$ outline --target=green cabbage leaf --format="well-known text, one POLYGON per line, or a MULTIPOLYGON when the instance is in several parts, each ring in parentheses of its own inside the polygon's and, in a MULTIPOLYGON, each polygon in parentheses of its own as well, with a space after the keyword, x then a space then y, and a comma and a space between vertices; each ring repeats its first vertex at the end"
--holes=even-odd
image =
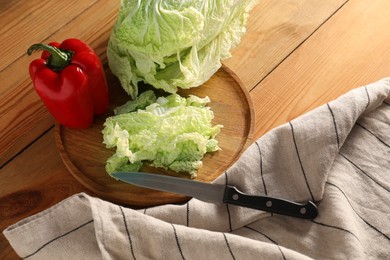
POLYGON ((116 22, 112 30, 107 49, 108 64, 113 74, 117 76, 122 86, 133 99, 138 95, 138 83, 142 81, 170 93, 176 93, 178 88, 186 89, 198 86, 207 81, 221 66, 221 60, 231 57, 230 50, 238 44, 244 32, 249 12, 257 2, 257 0, 156 0, 141 1, 129 0, 122 0, 121 5, 116 22))
POLYGON ((186 98, 176 94, 172 94, 166 97, 156 97, 153 91, 149 90, 141 94, 136 98, 119 107, 115 110, 117 114, 105 120, 103 132, 103 142, 107 148, 116 148, 116 152, 106 161, 106 170, 109 174, 119 171, 139 171, 145 162, 154 167, 160 167, 178 172, 185 172, 190 174, 192 178, 196 177, 197 171, 202 165, 204 154, 219 150, 218 142, 215 138, 222 126, 210 124, 215 115, 207 105, 210 101, 208 97, 202 98, 192 95, 186 98))

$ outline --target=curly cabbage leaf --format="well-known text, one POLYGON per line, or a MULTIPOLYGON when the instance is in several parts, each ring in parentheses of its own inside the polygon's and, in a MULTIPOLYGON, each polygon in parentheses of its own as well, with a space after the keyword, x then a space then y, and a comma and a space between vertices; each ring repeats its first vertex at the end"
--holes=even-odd
POLYGON ((191 95, 187 99, 176 94, 172 94, 166 97, 155 97, 154 91, 146 91, 134 100, 128 102, 116 110, 116 115, 106 119, 103 131, 103 142, 107 148, 116 148, 115 154, 107 160, 106 171, 110 174, 117 171, 139 171, 145 161, 155 167, 160 167, 178 172, 188 172, 192 178, 196 176, 197 171, 202 165, 202 160, 205 153, 212 152, 219 150, 218 142, 215 138, 222 126, 210 124, 215 115, 207 105, 210 101, 208 97, 202 98, 191 95))
POLYGON ((150 0, 146 1, 122 0, 121 7, 110 37, 107 50, 108 63, 113 74, 117 76, 126 92, 134 99, 138 94, 138 83, 142 81, 170 93, 175 93, 179 87, 185 89, 198 86, 207 81, 221 66, 221 60, 231 56, 230 50, 239 44, 241 37, 245 31, 248 13, 258 0, 193 0, 189 1, 181 0, 150 0))

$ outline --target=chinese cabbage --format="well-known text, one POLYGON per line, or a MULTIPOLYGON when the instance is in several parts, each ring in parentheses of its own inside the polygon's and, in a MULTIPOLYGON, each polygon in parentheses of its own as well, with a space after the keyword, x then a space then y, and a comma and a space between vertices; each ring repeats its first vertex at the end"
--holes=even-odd
POLYGON ((153 91, 146 91, 134 100, 128 102, 117 111, 125 111, 127 112, 107 118, 104 124, 103 139, 107 148, 116 148, 115 154, 107 160, 106 170, 109 174, 116 171, 138 171, 146 160, 151 166, 160 167, 178 172, 188 172, 192 178, 196 176, 197 171, 202 165, 202 159, 205 153, 219 151, 218 142, 215 138, 222 126, 210 124, 215 115, 206 104, 210 101, 208 97, 202 98, 191 95, 185 99, 177 94, 156 98, 153 91))
POLYGON ((134 99, 138 94, 138 83, 142 81, 170 93, 175 93, 179 87, 185 89, 201 85, 211 77, 221 66, 221 60, 230 57, 230 50, 238 44, 245 30, 248 13, 257 1, 253 0, 194 0, 190 1, 178 0, 150 0, 146 1, 122 0, 121 8, 111 34, 107 50, 108 63, 113 74, 117 76, 126 92, 134 99))

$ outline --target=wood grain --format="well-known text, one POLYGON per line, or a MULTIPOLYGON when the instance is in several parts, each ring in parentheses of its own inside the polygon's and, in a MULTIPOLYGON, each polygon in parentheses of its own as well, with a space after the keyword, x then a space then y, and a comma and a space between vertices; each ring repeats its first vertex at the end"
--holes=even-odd
MULTIPOLYGON (((2 231, 10 225, 15 223, 20 220, 37 213, 52 206, 62 200, 73 194, 78 193, 83 191, 93 195, 93 193, 88 191, 69 174, 60 157, 56 149, 53 130, 51 130, 41 138, 35 142, 10 163, 1 169, 0 176, 0 230, 2 231)), ((18 258, 1 232, 0 237, 0 259, 18 259, 18 258)))
POLYGON ((31 44, 39 42, 54 34, 72 19, 89 8, 97 2, 97 0, 89 0, 78 3, 78 0, 60 1, 62 2, 45 0, 41 1, 13 1, 17 3, 11 7, 14 11, 9 10, 5 15, 0 16, 0 24, 5 25, 0 28, 0 71, 2 71, 14 61, 26 53, 27 49, 31 44), (14 41, 16 31, 21 37, 18 41, 14 41))
POLYGON ((271 72, 303 42, 343 5, 348 0, 302 0, 298 1, 294 0, 283 0, 279 1, 269 0, 262 0, 250 13, 247 27, 247 31, 244 35, 239 46, 232 50, 232 57, 222 63, 236 73, 248 90, 252 89, 271 72))
MULTIPOLYGON (((24 18, 22 25, 5 29, 5 35, 0 35, 0 46, 12 42, 12 37, 17 40, 13 50, 6 52, 0 47, 1 65, 7 64, 0 71, 0 149, 0 166, 4 164, 54 124, 54 120, 47 111, 33 88, 28 72, 29 63, 34 59, 40 56, 38 52, 29 57, 26 53, 27 48, 33 43, 41 42, 60 41, 72 37, 79 38, 87 42, 98 54, 104 63, 106 59, 105 51, 109 36, 117 15, 120 1, 72 1, 72 7, 68 7, 69 3, 59 11, 55 11, 55 16, 47 18, 47 8, 56 3, 55 1, 40 1, 32 0, 27 6, 22 5, 20 15, 24 18), (32 36, 25 33, 24 29, 20 28, 25 22, 34 27, 28 27, 34 32, 32 36), (43 8, 33 8, 28 16, 27 8, 31 2, 43 8)), ((18 8, 18 6, 8 6, 6 10, 18 8)), ((7 16, 15 16, 14 12, 10 13, 6 12, 7 16)), ((5 18, 0 15, 2 22, 6 24, 5 18)))
MULTIPOLYGON (((149 207, 163 204, 185 202, 188 198, 175 194, 148 189, 126 184, 118 181, 108 175, 105 170, 105 161, 114 153, 113 149, 107 149, 103 143, 102 131, 105 118, 112 115, 112 109, 124 103, 130 99, 121 87, 118 81, 112 76, 108 78, 111 93, 110 108, 106 115, 96 119, 90 128, 83 130, 76 130, 56 125, 56 140, 61 157, 71 173, 78 181, 104 199, 130 206, 143 207, 149 207)), ((187 96, 191 94, 201 97, 208 97, 212 100, 208 105, 214 113, 213 125, 220 124, 224 126, 216 137, 221 150, 211 153, 206 153, 202 161, 203 165, 198 171, 196 181, 212 182, 233 164, 253 141, 252 137, 253 133, 254 121, 253 105, 250 99, 249 94, 245 87, 235 80, 235 76, 231 76, 223 67, 208 81, 200 87, 178 92, 183 96, 187 96)), ((171 175, 181 177, 190 177, 185 173, 175 173, 152 167, 143 166, 142 171, 171 175)))
MULTIPOLYGON (((29 57, 24 53, 31 43, 41 42, 58 41, 71 37, 80 38, 90 44, 97 52, 104 62, 106 58, 105 54, 106 46, 120 4, 120 0, 106 0, 71 1, 72 5, 67 2, 60 11, 54 10, 52 15, 47 14, 55 1, 46 0, 42 1, 33 0, 26 2, 1 0, 0 11, 0 22, 6 26, 1 29, 0 44, 4 49, 0 48, 0 84, 0 166, 7 162, 27 145, 37 138, 46 130, 54 124, 53 119, 47 112, 33 88, 28 75, 28 65, 38 54, 29 57)), ((279 1, 263 0, 251 13, 248 25, 248 32, 242 40, 240 45, 233 51, 233 57, 223 63, 237 74, 247 89, 251 89, 270 72, 329 17, 345 2, 341 0, 316 1, 287 0, 279 1), (255 72, 247 68, 256 68, 255 72)))
POLYGON ((390 31, 388 27, 390 23, 390 17, 384 10, 390 9, 390 2, 385 0, 379 1, 350 1, 336 14, 281 64, 250 93, 254 104, 260 104, 255 107, 256 121, 255 138, 261 136, 271 129, 336 98, 350 90, 388 76, 390 72, 390 31))
MULTIPOLYGON (((389 31, 390 17, 388 13, 390 2, 386 0, 371 1, 303 0, 284 0, 280 1, 264 0, 253 11, 249 19, 248 30, 241 43, 233 52, 233 57, 223 63, 234 71, 250 91, 256 114, 255 139, 271 129, 331 100, 351 89, 389 75, 390 67, 389 31)), ((31 41, 40 42, 76 37, 86 40, 96 49, 101 57, 105 60, 105 48, 111 28, 116 17, 119 0, 73 1, 74 6, 67 6, 53 17, 45 16, 46 6, 52 5, 49 0, 13 1, 0 0, 0 20, 2 25, 0 36, 0 46, 7 48, 5 52, 0 48, 0 128, 0 215, 0 229, 51 206, 72 194, 87 190, 73 178, 63 164, 56 149, 52 131, 53 121, 43 107, 32 88, 27 72, 27 67, 32 58, 24 54, 31 41), (26 25, 33 33, 22 28, 21 24, 26 25)), ((0 259, 17 259, 16 255, 2 234, 0 234, 0 259)))

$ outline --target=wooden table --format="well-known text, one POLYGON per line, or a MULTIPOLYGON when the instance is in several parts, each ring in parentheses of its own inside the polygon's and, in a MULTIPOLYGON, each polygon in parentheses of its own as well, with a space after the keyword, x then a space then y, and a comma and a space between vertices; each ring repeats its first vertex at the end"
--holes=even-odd
MULTIPOLYGON (((390 0, 367 1, 363 0, 284 0, 278 1, 264 0, 251 11, 246 33, 240 45, 232 51, 233 57, 222 63, 234 72, 248 90, 254 105, 255 115, 254 137, 258 138, 271 129, 338 97, 349 90, 390 75, 390 14, 390 0)), ((105 50, 111 30, 116 18, 120 0, 53 1, 47 0, 15 1, 0 0, 0 180, 0 230, 24 218, 41 211, 76 193, 85 192, 94 195, 76 181, 67 170, 59 156, 54 139, 54 122, 33 89, 28 73, 28 65, 32 58, 26 55, 26 50, 32 43, 58 41, 71 37, 79 38, 89 43, 97 52, 102 60, 106 62, 105 50)), ((16 259, 16 255, 2 233, 0 239, 0 259, 16 259)))

